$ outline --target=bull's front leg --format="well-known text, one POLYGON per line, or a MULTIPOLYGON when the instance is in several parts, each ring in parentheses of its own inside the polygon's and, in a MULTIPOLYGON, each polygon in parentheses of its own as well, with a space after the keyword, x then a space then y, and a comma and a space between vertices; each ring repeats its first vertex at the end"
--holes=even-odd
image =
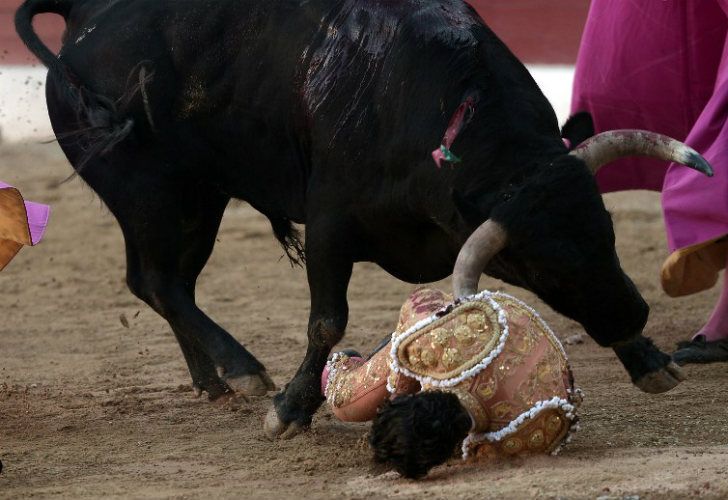
POLYGON ((350 252, 350 240, 345 236, 350 234, 351 224, 338 220, 328 220, 307 223, 306 245, 307 273, 311 297, 311 307, 308 328, 308 346, 305 358, 293 378, 274 399, 274 404, 265 419, 264 428, 266 435, 272 439, 289 439, 309 427, 313 415, 324 400, 320 387, 321 375, 331 349, 340 341, 344 334, 348 319, 347 290, 352 271, 353 261, 350 252))
POLYGON ((680 368, 670 356, 660 351, 649 338, 639 335, 635 339, 617 344, 613 346, 614 351, 628 372, 633 383, 644 392, 656 394, 666 392, 677 386, 685 377, 680 368))

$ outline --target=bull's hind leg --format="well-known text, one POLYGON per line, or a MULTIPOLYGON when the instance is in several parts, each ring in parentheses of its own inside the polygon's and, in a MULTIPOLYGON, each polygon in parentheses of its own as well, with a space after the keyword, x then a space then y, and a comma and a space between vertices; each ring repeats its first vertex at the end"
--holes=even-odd
MULTIPOLYGON (((193 389, 198 396, 206 392, 209 398, 214 400, 230 392, 230 387, 219 377, 214 363, 194 338, 189 338, 178 328, 172 327, 173 331, 181 349, 191 375, 193 389)), ((149 293, 153 287, 149 287, 143 277, 144 269, 148 268, 141 256, 141 252, 134 244, 132 238, 126 238, 127 268, 127 281, 132 292, 150 305, 158 312, 162 309, 150 304, 153 300, 153 293, 149 293)), ((188 266, 189 272, 181 274, 189 276, 197 276, 200 271, 195 271, 195 267, 201 268, 204 263, 204 251, 198 254, 201 258, 197 266, 188 266)), ((191 280, 191 286, 186 286, 186 293, 194 295, 194 279, 191 280)))
MULTIPOLYGON (((170 163, 156 156, 122 144, 105 156, 93 159, 84 165, 79 174, 96 191, 118 220, 125 238, 127 257, 127 282, 132 292, 143 300, 168 321, 180 345, 189 368, 195 390, 207 392, 212 400, 232 391, 248 395, 260 395, 275 388, 262 364, 230 335, 201 311, 195 303, 195 287, 197 278, 211 254, 221 219, 229 198, 202 180, 185 178, 181 172, 162 172, 170 163)), ((60 141, 72 164, 81 155, 72 142, 60 141)))
POLYGON ((205 184, 187 185, 155 185, 148 180, 144 186, 154 185, 153 191, 147 188, 147 194, 138 193, 131 205, 115 210, 127 243, 128 282, 130 289, 169 322, 179 342, 188 364, 195 389, 207 392, 212 399, 233 391, 246 395, 261 395, 275 388, 262 364, 230 335, 201 311, 195 303, 195 285, 198 276, 210 256, 221 219, 228 198, 205 184))
POLYGON ((170 157, 177 149, 160 151, 151 146, 152 139, 139 140, 144 134, 142 125, 117 115, 113 105, 88 92, 75 95, 65 84, 57 82, 58 73, 51 71, 47 83, 48 111, 59 143, 79 174, 98 194, 118 220, 124 235, 127 253, 127 279, 130 289, 169 322, 184 354, 196 389, 207 392, 212 399, 235 390, 249 395, 262 394, 274 387, 262 364, 231 336, 202 312, 195 303, 195 285, 198 276, 210 256, 221 219, 229 198, 205 180, 205 168, 194 169, 191 164, 180 164, 170 157))

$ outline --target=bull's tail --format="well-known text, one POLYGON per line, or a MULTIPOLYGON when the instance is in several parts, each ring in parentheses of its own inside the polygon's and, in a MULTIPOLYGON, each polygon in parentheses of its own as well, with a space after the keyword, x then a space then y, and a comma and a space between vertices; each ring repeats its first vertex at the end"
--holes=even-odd
POLYGON ((17 10, 15 16, 15 28, 20 38, 32 53, 46 66, 51 70, 63 73, 68 69, 65 66, 41 40, 33 29, 32 22, 33 18, 38 14, 45 13, 55 13, 67 20, 75 0, 26 0, 17 10))
MULTIPOLYGON (((86 88, 66 62, 56 56, 41 40, 33 29, 32 20, 39 13, 54 13, 62 16, 67 23, 74 5, 84 0, 26 0, 15 13, 15 25, 18 35, 31 52, 49 69, 49 73, 60 87, 62 98, 75 112, 77 120, 77 128, 56 135, 60 139, 74 138, 84 152, 83 156, 72 162, 77 172, 94 157, 108 152, 130 134, 134 123, 132 119, 124 116, 117 108, 117 103, 86 88)), ((135 92, 139 92, 137 87, 128 95, 122 96, 121 102, 128 103, 135 92)))

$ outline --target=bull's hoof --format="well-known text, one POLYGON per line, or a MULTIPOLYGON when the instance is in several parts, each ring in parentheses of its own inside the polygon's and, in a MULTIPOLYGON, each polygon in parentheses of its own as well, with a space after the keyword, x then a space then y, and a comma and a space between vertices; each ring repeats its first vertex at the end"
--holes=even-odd
POLYGON ((237 394, 243 395, 247 397, 252 396, 262 396, 276 389, 275 384, 265 371, 262 371, 258 374, 252 374, 228 377, 223 377, 224 382, 228 385, 229 388, 237 394))
POLYGON ((655 394, 667 392, 675 387, 686 378, 680 369, 670 356, 659 350, 649 338, 640 335, 631 340, 618 344, 613 347, 616 354, 627 370, 633 383, 644 392, 655 394))
POLYGON ((229 390, 244 396, 260 396, 264 395, 268 392, 276 389, 275 385, 264 369, 257 373, 239 374, 228 372, 222 367, 217 367, 216 371, 219 378, 225 383, 229 390))
POLYGON ((674 388, 687 378, 686 377, 680 367, 676 363, 671 362, 665 368, 647 374, 635 381, 635 385, 644 392, 654 394, 664 393, 674 388))
POLYGON ((280 420, 275 407, 272 407, 267 414, 264 420, 264 431, 267 438, 271 440, 281 439, 285 440, 290 439, 306 430, 307 429, 296 421, 287 424, 280 420))
POLYGON ((231 389, 223 382, 218 378, 197 382, 193 382, 192 387, 194 396, 198 398, 206 393, 209 400, 211 401, 215 401, 228 396, 232 393, 231 389))

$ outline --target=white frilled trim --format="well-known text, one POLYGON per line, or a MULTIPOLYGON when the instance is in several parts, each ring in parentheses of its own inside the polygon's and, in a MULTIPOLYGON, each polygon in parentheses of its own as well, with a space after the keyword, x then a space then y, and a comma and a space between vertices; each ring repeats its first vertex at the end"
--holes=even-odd
POLYGON ((337 352, 328 360, 326 365, 328 368, 328 376, 326 386, 324 390, 324 396, 328 401, 329 393, 329 387, 331 387, 336 375, 337 369, 336 364, 343 358, 349 358, 346 354, 341 352, 337 352))
MULTIPOLYGON (((509 329, 506 311, 492 298, 493 293, 489 291, 484 291, 474 295, 456 300, 453 304, 447 306, 428 317, 418 322, 400 335, 392 334, 390 353, 390 371, 394 374, 401 373, 420 382, 422 386, 439 387, 452 387, 484 370, 502 351, 509 334, 509 329), (476 365, 455 377, 443 380, 439 380, 428 376, 422 376, 414 373, 399 364, 397 354, 400 344, 406 339, 423 328, 438 320, 457 306, 473 301, 488 301, 489 305, 496 311, 501 331, 498 343, 488 355, 476 365)), ((390 393, 394 393, 395 389, 388 379, 387 388, 390 393)))
MULTIPOLYGON (((388 374, 386 387, 388 391, 390 394, 394 394, 396 392, 396 388, 392 385, 392 380, 396 378, 396 374, 392 371, 388 374)), ((390 370, 392 365, 390 362, 390 370)))
POLYGON ((563 447, 565 445, 569 444, 572 440, 573 435, 580 430, 580 426, 578 420, 572 420, 572 425, 571 425, 567 434, 560 444, 551 452, 551 455, 554 456, 558 455, 563 447))
MULTIPOLYGON (((468 435, 462 444, 462 449, 463 459, 468 458, 470 445, 481 443, 485 441, 494 442, 498 442, 517 431, 519 427, 529 420, 535 417, 544 410, 551 409, 561 409, 572 424, 562 444, 567 443, 571 440, 571 434, 579 429, 576 423, 575 406, 567 400, 555 397, 550 400, 540 401, 535 404, 531 409, 521 414, 507 426, 497 431, 493 432, 476 434, 472 433, 468 435)), ((561 447, 561 445, 552 452, 552 455, 557 454, 561 447)))
POLYGON ((529 312, 539 323, 559 348, 562 354, 568 363, 568 357, 561 342, 546 322, 542 318, 537 311, 521 300, 503 292, 498 291, 492 293, 493 296, 498 297, 503 297, 514 301, 529 312))
POLYGON ((584 392, 579 387, 568 388, 567 391, 570 401, 574 406, 578 408, 581 404, 584 398, 584 392))

